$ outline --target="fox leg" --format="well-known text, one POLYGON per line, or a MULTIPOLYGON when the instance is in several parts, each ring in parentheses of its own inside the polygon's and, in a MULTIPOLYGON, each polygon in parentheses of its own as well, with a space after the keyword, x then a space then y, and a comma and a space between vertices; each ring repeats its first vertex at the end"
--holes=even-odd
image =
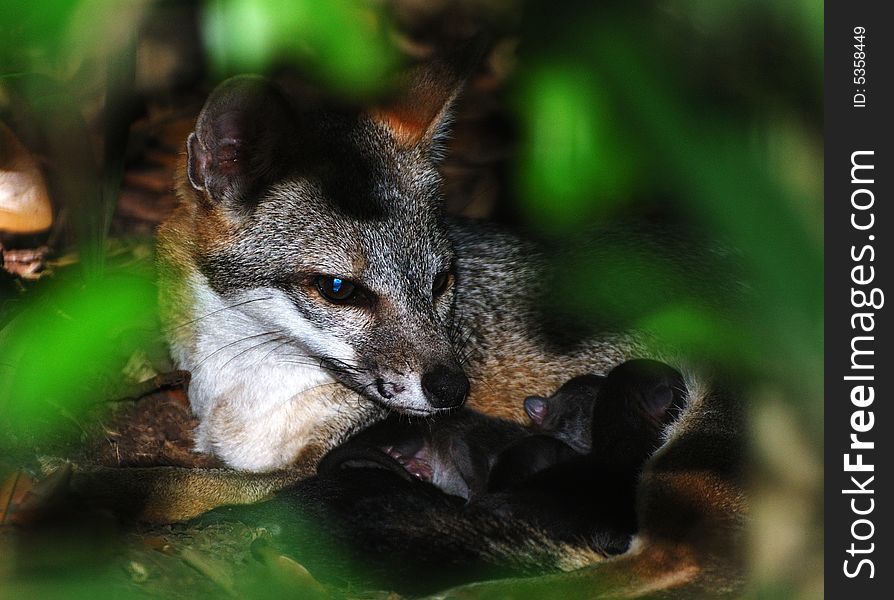
POLYGON ((221 505, 254 503, 271 497, 278 491, 314 473, 317 463, 326 449, 308 447, 295 464, 287 469, 262 473, 252 473, 227 469, 198 469, 175 467, 120 468, 108 467, 74 467, 68 486, 76 496, 86 499, 91 505, 105 508, 122 517, 148 523, 170 523, 188 520, 221 505))

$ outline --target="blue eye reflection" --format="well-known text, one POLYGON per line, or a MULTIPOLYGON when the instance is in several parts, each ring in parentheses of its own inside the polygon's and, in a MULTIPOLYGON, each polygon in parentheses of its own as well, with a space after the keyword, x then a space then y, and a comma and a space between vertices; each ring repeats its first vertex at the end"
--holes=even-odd
POLYGON ((315 279, 315 284, 318 291, 327 301, 340 304, 345 303, 355 303, 361 300, 362 293, 362 289, 350 280, 339 277, 320 275, 315 279))

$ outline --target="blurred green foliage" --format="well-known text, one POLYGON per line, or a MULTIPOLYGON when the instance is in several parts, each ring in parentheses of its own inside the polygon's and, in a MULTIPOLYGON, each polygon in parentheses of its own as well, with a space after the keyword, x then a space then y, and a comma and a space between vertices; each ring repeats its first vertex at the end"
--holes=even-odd
POLYGON ((80 2, 70 0, 35 0, 31 2, 0 2, 0 50, 0 75, 7 76, 12 74, 53 69, 60 59, 60 49, 67 37, 70 22, 80 2))
POLYGON ((296 62, 309 68, 311 72, 335 90, 356 94, 368 94, 382 87, 395 64, 397 55, 385 35, 384 15, 370 4, 348 0, 213 0, 205 4, 202 23, 205 43, 212 62, 220 73, 262 72, 281 62, 296 62))
MULTIPOLYGON (((707 230, 737 250, 745 288, 712 271, 673 270, 659 253, 615 251, 601 261, 566 265, 572 287, 561 292, 584 323, 601 311, 621 321, 643 327, 694 356, 705 357, 779 387, 817 444, 822 432, 822 319, 821 142, 823 14, 821 1, 630 0, 587 4, 527 1, 519 66, 509 93, 523 132, 513 179, 529 225, 574 243, 591 223, 632 212, 642 197, 658 198, 659 209, 688 226, 707 230), (730 315, 716 307, 727 299, 740 301, 730 315)), ((149 276, 104 269, 103 250, 123 156, 121 123, 105 133, 106 147, 97 153, 79 114, 77 74, 101 65, 112 93, 128 88, 133 57, 132 36, 148 3, 107 0, 0 1, 0 84, 15 88, 37 109, 56 155, 69 158, 58 165, 85 268, 83 275, 54 283, 0 310, 0 411, 42 435, 52 435, 60 421, 87 407, 110 374, 119 374, 131 352, 146 341, 155 293, 149 276)), ((297 65, 338 94, 366 98, 380 90, 400 61, 388 35, 387 4, 334 0, 209 0, 199 3, 202 40, 216 79, 238 71, 270 71, 283 64, 297 65)), ((792 588, 789 582, 766 587, 767 598, 792 588)))
POLYGON ((26 287, 0 305, 0 406, 7 418, 4 431, 13 430, 16 440, 40 443, 54 438, 63 423, 77 423, 82 411, 109 397, 109 382, 122 379, 121 369, 134 351, 149 338, 156 297, 151 271, 107 266, 106 240, 120 185, 129 121, 119 115, 122 87, 132 86, 133 39, 145 1, 120 3, 109 0, 35 0, 33 2, 0 2, 0 109, 7 109, 6 102, 26 120, 32 139, 41 141, 50 172, 56 210, 66 216, 70 233, 56 232, 57 240, 73 239, 80 261, 49 280, 26 287), (107 104, 101 144, 87 122, 85 88, 103 88, 107 104))
POLYGON ((809 158, 794 162, 791 154, 755 142, 755 138, 790 149, 821 143, 819 128, 764 131, 781 115, 810 122, 821 90, 821 75, 803 71, 822 68, 822 57, 815 33, 822 30, 822 14, 813 3, 804 2, 802 9, 769 3, 719 3, 694 0, 655 4, 642 2, 615 9, 612 2, 585 12, 559 12, 544 3, 532 3, 535 15, 526 54, 540 61, 533 69, 522 62, 520 116, 526 132, 518 172, 519 189, 531 224, 559 237, 581 238, 581 230, 604 214, 623 213, 623 206, 645 195, 663 199, 661 208, 678 221, 701 229, 739 250, 745 273, 698 273, 698 264, 688 273, 674 272, 661 258, 616 251, 606 262, 578 265, 577 277, 562 278, 590 292, 569 291, 583 320, 604 310, 623 321, 648 326, 664 340, 695 356, 709 357, 756 376, 790 382, 802 392, 792 398, 805 404, 814 433, 822 431, 821 388, 823 302, 822 239, 814 232, 821 196, 821 162, 809 158), (809 85, 807 92, 773 88, 779 72, 767 71, 754 81, 752 58, 731 52, 765 42, 748 36, 761 32, 769 36, 778 22, 785 23, 785 41, 811 58, 807 64, 778 55, 776 69, 795 68, 809 85), (727 291, 741 276, 748 304, 719 319, 708 316, 705 298, 715 294, 737 303, 727 291), (793 187, 789 164, 808 170, 793 187), (728 61, 715 65, 711 53, 732 55, 728 61), (562 30, 561 38, 537 32, 562 30))
POLYGON ((529 68, 525 87, 518 95, 517 102, 526 119, 528 137, 519 171, 520 182, 526 192, 524 198, 532 221, 542 227, 567 227, 579 224, 582 217, 592 217, 596 210, 610 208, 613 200, 622 200, 624 191, 630 189, 634 175, 634 161, 605 93, 605 86, 598 85, 595 74, 577 64, 546 64, 534 69, 529 68))
POLYGON ((87 280, 77 277, 53 281, 29 297, 26 304, 0 329, 0 408, 15 433, 41 437, 56 435, 60 420, 74 419, 86 409, 104 400, 113 399, 114 390, 120 386, 125 366, 135 351, 146 346, 158 333, 155 324, 156 290, 151 272, 115 269, 102 276, 87 280))

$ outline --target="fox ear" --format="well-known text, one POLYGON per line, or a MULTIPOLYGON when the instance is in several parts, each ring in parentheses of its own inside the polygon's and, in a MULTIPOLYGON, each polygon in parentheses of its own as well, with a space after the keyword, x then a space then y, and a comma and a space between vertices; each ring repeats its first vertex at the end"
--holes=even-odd
POLYGON ((468 77, 483 57, 487 45, 482 37, 477 37, 456 51, 410 70, 398 83, 399 94, 387 105, 375 108, 370 113, 371 118, 384 126, 391 132, 399 146, 405 148, 419 147, 428 152, 437 154, 440 145, 446 137, 451 120, 450 113, 454 103, 468 77))
POLYGON ((625 364, 632 367, 627 370, 627 374, 635 378, 631 396, 631 400, 637 404, 640 411, 646 414, 656 421, 666 423, 678 413, 685 405, 685 385, 681 373, 668 365, 660 362, 643 359, 629 361, 625 364))
POLYGON ((524 406, 526 413, 533 423, 539 426, 542 426, 548 413, 548 408, 546 399, 539 396, 530 396, 524 399, 524 406))
POLYGON ((215 89, 207 101, 198 118, 195 131, 189 135, 187 142, 187 174, 190 184, 197 190, 204 193, 209 201, 241 207, 250 205, 255 194, 271 182, 279 174, 277 166, 286 163, 282 158, 289 150, 294 114, 287 100, 271 82, 256 76, 240 76, 226 80, 215 89))
POLYGON ((642 410, 658 421, 664 421, 668 410, 672 407, 675 397, 674 391, 668 382, 663 382, 647 389, 641 390, 639 397, 640 406, 642 410))

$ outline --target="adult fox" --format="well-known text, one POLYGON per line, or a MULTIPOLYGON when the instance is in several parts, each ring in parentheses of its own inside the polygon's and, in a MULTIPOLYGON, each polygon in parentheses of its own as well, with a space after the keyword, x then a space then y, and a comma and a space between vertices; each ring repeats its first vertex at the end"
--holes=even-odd
MULTIPOLYGON (((482 223, 449 218, 443 214, 437 161, 450 107, 462 83, 456 69, 438 62, 414 74, 407 95, 389 107, 363 112, 299 113, 272 83, 253 76, 224 81, 212 94, 198 118, 177 183, 180 206, 159 231, 162 306, 176 363, 193 374, 188 393, 199 422, 195 446, 219 457, 234 470, 149 469, 116 478, 114 497, 122 484, 141 497, 142 517, 157 520, 187 519, 217 505, 254 502, 310 474, 327 451, 391 411, 432 417, 463 404, 490 415, 524 422, 523 397, 550 393, 577 374, 607 372, 615 365, 648 352, 636 336, 618 333, 588 335, 558 343, 543 318, 551 280, 547 261, 535 245, 482 223)), ((645 466, 638 495, 640 531, 626 554, 609 560, 558 545, 549 552, 554 567, 572 572, 530 579, 478 584, 455 592, 475 596, 580 594, 582 586, 609 597, 730 591, 740 582, 737 549, 745 506, 739 482, 742 440, 736 399, 707 380, 687 376, 687 410, 666 433, 666 441, 645 466)), ((432 523, 425 540, 488 546, 488 538, 449 521, 432 523)), ((92 491, 110 485, 106 475, 82 473, 75 482, 92 491)), ((661 245, 661 240, 636 237, 627 243, 661 245)), ((413 527, 394 535, 412 538, 413 527)))

